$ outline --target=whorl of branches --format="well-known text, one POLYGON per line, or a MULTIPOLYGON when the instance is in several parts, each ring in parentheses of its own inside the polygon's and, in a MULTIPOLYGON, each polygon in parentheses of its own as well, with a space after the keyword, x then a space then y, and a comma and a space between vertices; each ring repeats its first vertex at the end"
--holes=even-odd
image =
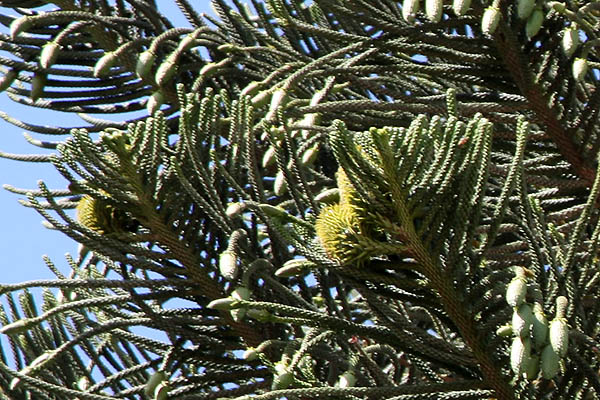
POLYGON ((598 317, 598 178, 595 172, 598 137, 596 76, 581 67, 595 66, 595 9, 549 5, 535 33, 529 21, 537 10, 524 10, 521 3, 490 15, 500 4, 478 3, 466 10, 444 6, 442 18, 427 7, 425 14, 393 1, 252 1, 253 8, 212 1, 218 19, 198 15, 186 0, 176 1, 192 27, 175 29, 151 1, 62 1, 57 11, 41 12, 33 1, 19 18, 1 17, 11 32, 0 36, 0 48, 12 55, 0 60, 7 69, 0 85, 13 100, 32 106, 77 113, 106 114, 147 109, 152 114, 115 123, 82 114, 85 127, 36 127, 3 114, 8 121, 37 133, 70 134, 64 142, 31 142, 56 151, 49 156, 3 154, 9 158, 50 163, 69 181, 68 189, 51 190, 41 181, 37 190, 7 188, 28 198, 22 202, 40 213, 49 225, 83 244, 80 256, 66 258, 72 272, 65 277, 50 259, 45 261, 58 279, 0 286, 6 301, 0 317, 9 345, 1 350, 0 387, 9 398, 164 399, 254 398, 391 398, 556 398, 600 392, 597 351, 598 317), (591 44, 557 47, 566 28, 584 31, 591 44), (522 317, 528 306, 538 319, 543 329, 522 317), (32 288, 43 288, 40 308, 32 288))

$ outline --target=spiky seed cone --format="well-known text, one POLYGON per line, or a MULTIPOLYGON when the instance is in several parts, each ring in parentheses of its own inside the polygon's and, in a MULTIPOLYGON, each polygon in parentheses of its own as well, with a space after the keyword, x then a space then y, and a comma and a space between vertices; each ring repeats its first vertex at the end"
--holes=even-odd
POLYGON ((355 204, 360 201, 359 195, 342 168, 339 168, 336 174, 336 179, 337 183, 340 193, 340 204, 355 204))
POLYGON ((78 222, 90 229, 103 234, 107 223, 105 214, 98 205, 98 201, 90 196, 84 195, 79 201, 76 210, 78 222))
POLYGON ((85 194, 79 201, 76 209, 77 221, 88 228, 101 234, 108 234, 122 232, 131 232, 137 229, 136 221, 128 215, 124 211, 116 209, 115 207, 100 199, 96 199, 85 194))
POLYGON ((339 261, 343 264, 349 262, 357 256, 360 249, 356 242, 355 236, 358 230, 358 220, 352 208, 346 204, 336 204, 325 207, 320 213, 315 224, 315 230, 320 241, 327 254, 331 257, 339 261))

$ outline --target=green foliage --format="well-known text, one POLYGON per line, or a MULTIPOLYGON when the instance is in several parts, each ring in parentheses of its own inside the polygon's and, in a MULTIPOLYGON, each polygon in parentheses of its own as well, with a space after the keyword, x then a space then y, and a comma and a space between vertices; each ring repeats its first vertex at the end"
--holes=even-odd
POLYGON ((428 0, 422 13, 419 1, 254 0, 250 6, 213 0, 218 19, 198 15, 186 0, 175 0, 192 27, 176 29, 151 1, 56 0, 57 10, 41 12, 43 1, 19 2, 21 18, 2 16, 0 21, 11 30, 0 41, 12 57, 0 59, 6 70, 0 85, 11 99, 30 106, 79 113, 86 124, 76 127, 34 126, 0 113, 10 123, 40 134, 69 135, 58 142, 29 140, 35 145, 56 150, 48 156, 1 154, 12 159, 50 163, 68 180, 68 189, 7 189, 27 197, 21 202, 39 212, 51 227, 82 243, 78 260, 67 255, 68 277, 50 260, 45 261, 58 279, 0 286, 3 301, 0 320, 8 346, 1 349, 0 396, 12 399, 201 399, 234 398, 438 399, 595 398, 600 391, 598 347, 598 242, 599 238, 597 154, 599 145, 596 4, 457 1, 452 6, 428 0), (88 116, 145 110, 151 114, 115 122, 88 116), (43 287, 39 308, 34 290, 43 287))

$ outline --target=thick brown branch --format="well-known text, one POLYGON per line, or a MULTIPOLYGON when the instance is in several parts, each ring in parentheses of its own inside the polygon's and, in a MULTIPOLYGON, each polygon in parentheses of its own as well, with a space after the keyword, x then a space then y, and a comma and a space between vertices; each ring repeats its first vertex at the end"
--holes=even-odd
POLYGON ((586 182, 587 186, 591 188, 595 175, 595 169, 589 166, 582 157, 582 153, 572 139, 573 135, 568 132, 557 118, 558 111, 549 106, 550 102, 547 95, 542 87, 534 81, 533 74, 527 66, 520 48, 514 35, 512 28, 502 23, 494 37, 499 53, 523 96, 528 100, 530 109, 535 112, 540 121, 544 124, 547 134, 556 145, 558 150, 566 161, 570 163, 575 173, 586 182))

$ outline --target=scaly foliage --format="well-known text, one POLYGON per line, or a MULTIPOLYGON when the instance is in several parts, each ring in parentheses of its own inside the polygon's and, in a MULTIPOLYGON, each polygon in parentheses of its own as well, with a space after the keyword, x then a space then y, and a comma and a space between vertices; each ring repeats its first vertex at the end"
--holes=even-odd
POLYGON ((71 274, 64 277, 50 260, 45 260, 58 279, 0 286, 5 301, 0 318, 9 346, 1 350, 0 389, 6 399, 83 399, 342 398, 355 399, 510 399, 595 398, 600 391, 598 348, 598 192, 597 155, 599 147, 596 3, 505 1, 426 1, 423 13, 418 1, 253 0, 250 5, 213 0, 216 19, 196 12, 186 0, 175 0, 191 27, 175 28, 152 1, 58 0, 1 3, 22 15, 0 19, 11 31, 0 35, 0 48, 12 56, 0 58, 5 70, 0 86, 15 101, 35 107, 80 113, 86 124, 76 127, 35 126, 1 113, 5 120, 36 133, 69 136, 59 142, 30 141, 35 145, 56 150, 52 155, 2 155, 16 160, 50 162, 68 181, 68 189, 7 189, 27 197, 22 203, 37 210, 51 226, 83 244, 79 259, 67 258, 71 274), (88 116, 144 110, 151 114, 116 122, 88 116), (40 308, 32 288, 44 288, 40 308))

